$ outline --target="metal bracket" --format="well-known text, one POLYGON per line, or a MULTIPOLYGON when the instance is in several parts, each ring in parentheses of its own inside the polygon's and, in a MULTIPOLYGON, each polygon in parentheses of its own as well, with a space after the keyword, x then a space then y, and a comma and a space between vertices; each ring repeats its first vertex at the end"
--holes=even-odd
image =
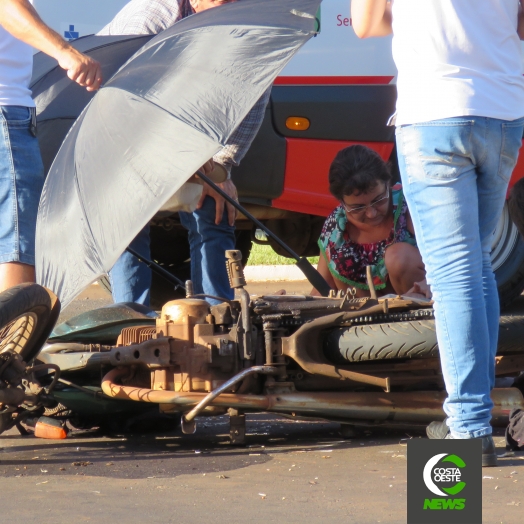
POLYGON ((169 338, 163 337, 161 338, 148 340, 140 344, 136 344, 128 346, 115 347, 109 354, 109 358, 111 365, 116 366, 139 364, 143 364, 149 367, 165 367, 170 365, 170 349, 169 338))
POLYGON ((190 421, 187 421, 183 415, 181 418, 181 425, 182 433, 185 434, 190 435, 195 433, 196 431, 196 422, 194 419, 190 421))

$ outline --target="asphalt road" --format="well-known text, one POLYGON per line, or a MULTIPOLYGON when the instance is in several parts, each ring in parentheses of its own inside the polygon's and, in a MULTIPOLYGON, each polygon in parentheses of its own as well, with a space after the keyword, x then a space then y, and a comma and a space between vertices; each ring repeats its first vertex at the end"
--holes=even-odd
MULTIPOLYGON (((196 435, 184 436, 177 428, 165 433, 140 433, 133 436, 74 430, 65 441, 51 441, 19 436, 15 429, 0 436, 0 523, 39 522, 43 524, 74 522, 112 523, 243 523, 248 522, 311 523, 348 522, 362 524, 381 522, 390 524, 406 522, 406 448, 408 439, 422 437, 416 429, 360 433, 350 438, 342 438, 339 424, 297 421, 263 414, 248 416, 246 447, 234 447, 228 440, 228 418, 199 419, 196 435)), ((524 504, 524 457, 524 453, 500 458, 498 467, 483 470, 483 488, 484 523, 521 523, 524 504)), ((63 318, 109 302, 101 290, 93 286, 63 314, 63 318)), ((283 286, 270 284, 263 288, 250 286, 250 293, 267 293, 283 286)), ((496 440, 499 453, 504 453, 504 434, 497 429, 496 440)), ((287 287, 290 292, 308 292, 308 286, 298 283, 287 287)), ((518 316, 524 315, 524 297, 510 312, 518 316)))

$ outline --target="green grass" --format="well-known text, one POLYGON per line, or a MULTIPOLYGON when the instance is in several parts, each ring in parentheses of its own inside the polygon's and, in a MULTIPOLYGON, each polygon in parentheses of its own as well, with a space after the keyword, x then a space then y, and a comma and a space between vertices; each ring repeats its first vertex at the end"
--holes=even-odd
MULTIPOLYGON (((247 265, 291 265, 295 264, 295 259, 283 257, 275 253, 269 245, 261 245, 253 243, 251 253, 247 265)), ((318 264, 318 257, 309 257, 308 260, 313 264, 318 264)))

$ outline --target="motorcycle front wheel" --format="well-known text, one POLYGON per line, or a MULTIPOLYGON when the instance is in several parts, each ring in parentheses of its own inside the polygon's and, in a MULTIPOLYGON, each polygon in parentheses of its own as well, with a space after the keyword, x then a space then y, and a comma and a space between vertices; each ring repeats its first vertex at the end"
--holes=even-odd
POLYGON ((57 321, 60 311, 60 303, 57 297, 49 290, 39 285, 32 283, 26 283, 14 287, 0 293, 0 355, 7 352, 14 352, 19 354, 24 361, 28 362, 36 356, 47 339, 57 321))

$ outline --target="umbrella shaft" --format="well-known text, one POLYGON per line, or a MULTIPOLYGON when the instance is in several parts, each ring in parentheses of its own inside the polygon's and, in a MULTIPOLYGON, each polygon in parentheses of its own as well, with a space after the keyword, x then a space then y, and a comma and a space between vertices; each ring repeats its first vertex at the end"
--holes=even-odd
POLYGON ((163 268, 158 264, 152 261, 145 258, 131 248, 129 247, 125 250, 134 256, 148 267, 154 272, 168 281, 175 286, 175 290, 178 286, 179 287, 185 290, 185 286, 183 282, 175 276, 163 268))
POLYGON ((276 242, 297 261, 300 261, 300 256, 296 253, 279 238, 273 233, 262 223, 246 210, 240 203, 225 192, 210 179, 200 171, 196 172, 200 178, 219 194, 228 202, 256 225, 260 229, 265 232, 267 236, 271 238, 276 242))

